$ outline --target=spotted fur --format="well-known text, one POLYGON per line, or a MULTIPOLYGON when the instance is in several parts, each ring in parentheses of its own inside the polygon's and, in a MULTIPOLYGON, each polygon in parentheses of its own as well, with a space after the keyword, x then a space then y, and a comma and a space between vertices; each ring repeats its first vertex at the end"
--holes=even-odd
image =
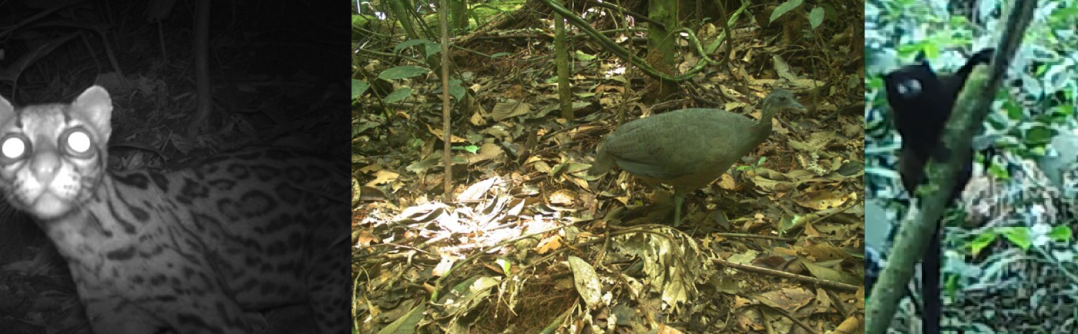
POLYGON ((305 153, 279 148, 255 148, 212 156, 195 165, 170 171, 133 170, 117 171, 105 169, 112 103, 106 90, 96 86, 86 90, 72 104, 43 104, 17 109, 0 96, 0 186, 11 205, 34 216, 67 261, 96 334, 151 334, 164 330, 179 333, 252 333, 252 326, 244 313, 296 305, 309 305, 316 319, 309 333, 347 333, 350 326, 348 311, 348 227, 347 180, 332 163, 305 153), (83 132, 90 142, 89 150, 81 140, 83 132))

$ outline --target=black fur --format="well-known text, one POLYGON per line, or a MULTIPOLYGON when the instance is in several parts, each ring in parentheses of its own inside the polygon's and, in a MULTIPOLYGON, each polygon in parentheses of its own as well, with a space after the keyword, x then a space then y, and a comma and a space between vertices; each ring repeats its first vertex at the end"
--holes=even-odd
MULTIPOLYGON (((938 149, 941 135, 959 94, 969 76, 976 65, 989 63, 994 49, 985 49, 973 55, 962 68, 953 74, 937 76, 926 61, 920 60, 918 64, 905 66, 884 76, 888 102, 892 110, 894 122, 903 142, 900 155, 900 172, 905 189, 912 195, 916 187, 924 181, 924 165, 931 155, 937 160, 944 160, 947 153, 938 149)), ((922 263, 922 294, 924 299, 923 318, 923 333, 932 334, 940 332, 941 301, 940 296, 940 271, 941 239, 938 222, 922 263)), ((950 201, 958 198, 971 176, 972 166, 972 151, 969 160, 964 163, 957 182, 950 195, 950 201)))

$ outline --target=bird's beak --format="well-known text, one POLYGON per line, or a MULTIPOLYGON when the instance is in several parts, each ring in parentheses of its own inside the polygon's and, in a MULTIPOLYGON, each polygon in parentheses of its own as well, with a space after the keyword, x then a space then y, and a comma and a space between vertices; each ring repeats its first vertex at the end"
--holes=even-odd
POLYGON ((802 104, 795 100, 794 99, 794 103, 791 107, 790 105, 790 109, 798 110, 803 112, 808 110, 802 105, 802 104))

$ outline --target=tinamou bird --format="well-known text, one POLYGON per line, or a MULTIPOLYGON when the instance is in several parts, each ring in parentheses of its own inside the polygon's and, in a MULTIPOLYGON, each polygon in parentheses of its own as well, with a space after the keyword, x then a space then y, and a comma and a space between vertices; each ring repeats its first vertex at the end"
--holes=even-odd
POLYGON ((675 226, 680 225, 682 203, 685 195, 710 183, 725 173, 732 164, 747 154, 770 136, 772 128, 772 117, 778 112, 789 109, 806 110, 788 90, 776 89, 763 100, 761 118, 758 122, 745 116, 717 109, 693 108, 673 111, 631 121, 620 126, 599 143, 594 164, 587 173, 591 175, 599 175, 609 170, 615 165, 653 186, 662 183, 672 186, 674 190, 675 226))

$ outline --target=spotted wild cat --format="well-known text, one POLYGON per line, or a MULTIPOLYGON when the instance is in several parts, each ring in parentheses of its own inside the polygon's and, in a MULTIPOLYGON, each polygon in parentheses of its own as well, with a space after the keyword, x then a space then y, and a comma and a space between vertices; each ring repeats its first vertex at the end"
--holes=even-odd
POLYGON ((107 90, 94 85, 80 94, 72 104, 43 104, 17 108, 0 96, 0 187, 11 205, 34 216, 67 261, 93 329, 97 334, 206 333, 252 333, 244 313, 295 305, 310 305, 315 326, 304 333, 350 333, 349 249, 347 245, 349 210, 346 168, 309 154, 282 148, 253 148, 211 156, 195 166, 167 171, 145 170, 115 171, 106 168, 112 102, 107 90))

